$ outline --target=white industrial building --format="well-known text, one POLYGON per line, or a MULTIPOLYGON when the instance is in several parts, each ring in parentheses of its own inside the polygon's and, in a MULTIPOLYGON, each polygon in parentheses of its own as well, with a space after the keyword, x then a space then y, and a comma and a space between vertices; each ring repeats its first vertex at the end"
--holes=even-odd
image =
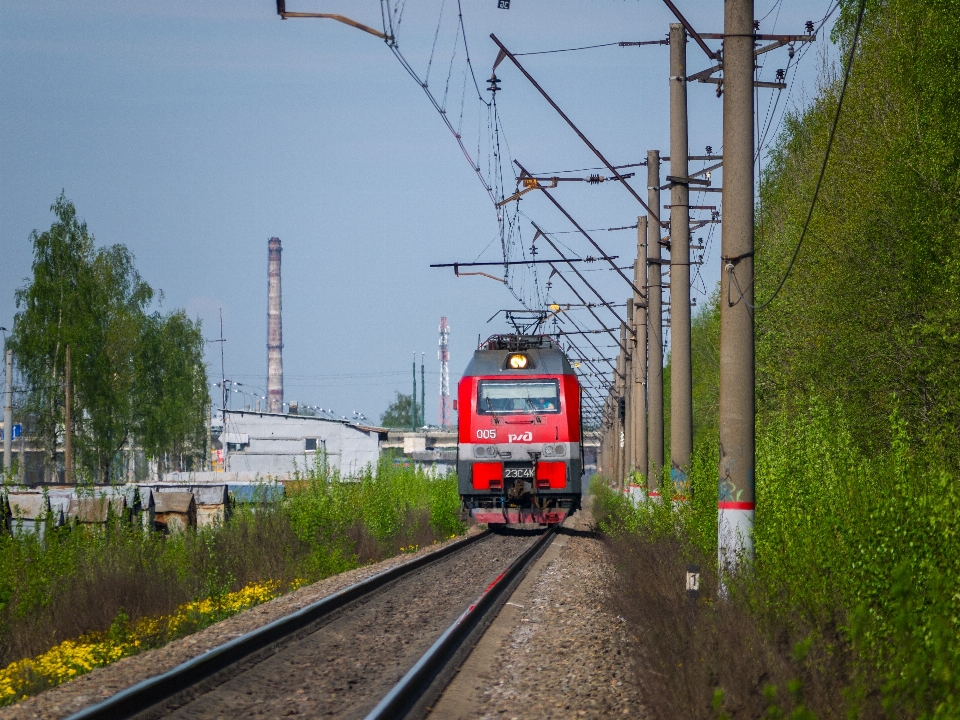
POLYGON ((360 474, 368 464, 375 468, 380 456, 381 442, 387 440, 387 429, 360 425, 351 422, 312 416, 227 410, 224 414, 224 427, 219 439, 224 451, 225 471, 229 473, 254 474, 277 477, 313 467, 321 454, 325 452, 329 468, 340 472, 341 477, 350 477, 360 474))

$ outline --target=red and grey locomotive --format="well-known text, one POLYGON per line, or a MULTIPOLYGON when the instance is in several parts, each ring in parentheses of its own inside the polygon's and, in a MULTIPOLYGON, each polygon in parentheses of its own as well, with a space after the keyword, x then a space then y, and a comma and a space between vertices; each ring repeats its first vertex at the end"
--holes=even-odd
POLYGON ((464 505, 479 523, 558 523, 580 506, 582 486, 581 389, 573 368, 560 348, 548 335, 493 335, 474 354, 459 383, 457 403, 459 416, 458 463, 459 491, 464 505))

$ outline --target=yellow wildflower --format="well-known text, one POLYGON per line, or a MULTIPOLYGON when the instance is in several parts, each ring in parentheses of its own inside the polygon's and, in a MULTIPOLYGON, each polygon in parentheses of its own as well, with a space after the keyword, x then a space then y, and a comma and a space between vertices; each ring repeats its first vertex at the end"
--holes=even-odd
POLYGON ((102 667, 157 644, 202 627, 272 599, 280 594, 280 582, 269 581, 251 584, 237 591, 218 597, 199 600, 182 605, 171 615, 141 619, 129 625, 121 639, 104 632, 87 634, 76 640, 67 640, 38 656, 15 662, 0 670, 0 706, 12 704, 44 689, 69 681, 98 667, 102 667))

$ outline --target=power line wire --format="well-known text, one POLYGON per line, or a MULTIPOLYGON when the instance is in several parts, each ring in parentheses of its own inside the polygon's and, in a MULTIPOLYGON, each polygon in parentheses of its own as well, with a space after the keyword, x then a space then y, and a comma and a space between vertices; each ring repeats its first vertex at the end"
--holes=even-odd
POLYGON ((793 269, 808 230, 827 166, 840 116, 850 74, 852 68, 866 5, 866 0, 861 0, 857 21, 852 42, 836 111, 831 128, 822 165, 805 223, 787 269, 774 292, 767 301, 758 305, 751 304, 746 300, 737 280, 735 272, 730 272, 742 300, 752 309, 757 310, 762 309, 770 305, 780 292, 793 269))

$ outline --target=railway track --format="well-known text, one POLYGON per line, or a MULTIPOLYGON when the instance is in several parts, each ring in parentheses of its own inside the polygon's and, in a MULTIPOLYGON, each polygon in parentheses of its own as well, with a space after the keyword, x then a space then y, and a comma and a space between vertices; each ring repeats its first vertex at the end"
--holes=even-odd
POLYGON ((363 581, 320 601, 207 652, 163 674, 140 683, 71 716, 69 720, 172 718, 177 719, 312 716, 377 719, 421 717, 442 691, 512 591, 553 538, 554 529, 503 534, 483 533, 363 581))

